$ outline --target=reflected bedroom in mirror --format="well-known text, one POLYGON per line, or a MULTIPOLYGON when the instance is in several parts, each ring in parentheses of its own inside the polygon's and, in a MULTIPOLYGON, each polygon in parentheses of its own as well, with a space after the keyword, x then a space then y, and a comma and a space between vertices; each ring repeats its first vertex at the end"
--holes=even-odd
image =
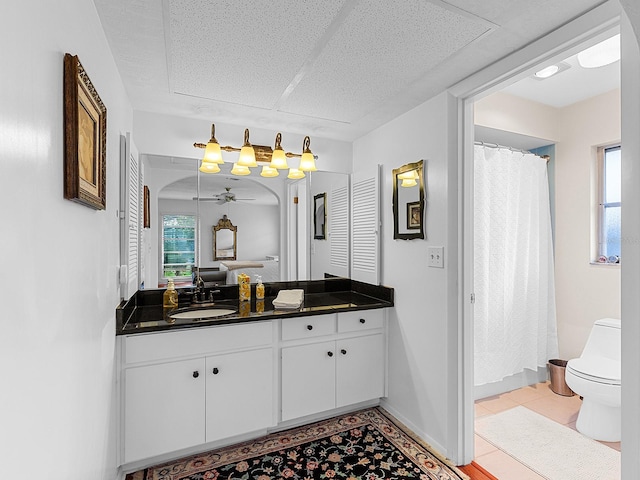
POLYGON ((424 227, 425 193, 423 175, 424 162, 421 160, 417 162, 406 164, 392 171, 393 193, 394 235, 394 239, 425 239, 425 233, 424 227))

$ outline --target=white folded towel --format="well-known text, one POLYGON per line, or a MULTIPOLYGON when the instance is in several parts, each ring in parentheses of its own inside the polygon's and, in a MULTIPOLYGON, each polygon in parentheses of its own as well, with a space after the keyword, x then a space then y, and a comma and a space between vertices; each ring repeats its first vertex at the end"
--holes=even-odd
POLYGON ((294 289, 290 290, 280 290, 275 298, 272 303, 275 308, 284 309, 294 309, 298 308, 302 305, 304 294, 304 290, 300 289, 294 289))

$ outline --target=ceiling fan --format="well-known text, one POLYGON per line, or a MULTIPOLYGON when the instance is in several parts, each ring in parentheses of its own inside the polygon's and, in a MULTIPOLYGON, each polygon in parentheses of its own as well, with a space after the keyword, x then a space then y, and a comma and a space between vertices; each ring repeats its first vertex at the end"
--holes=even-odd
MULTIPOLYGON (((238 201, 249 201, 256 200, 253 198, 237 198, 235 193, 231 192, 231 187, 225 187, 225 192, 218 194, 214 195, 210 198, 201 198, 198 200, 205 201, 215 201, 219 204, 221 204, 238 201)), ((194 200, 198 199, 194 197, 194 200)))

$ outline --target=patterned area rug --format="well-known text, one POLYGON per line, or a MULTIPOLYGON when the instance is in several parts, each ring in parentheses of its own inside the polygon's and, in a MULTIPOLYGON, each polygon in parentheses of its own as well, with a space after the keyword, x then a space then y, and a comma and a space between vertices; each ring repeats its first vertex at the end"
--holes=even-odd
POLYGON ((378 408, 372 408, 277 433, 246 442, 193 456, 126 475, 126 480, 217 480, 227 479, 250 480, 291 479, 297 480, 326 479, 365 480, 383 479, 456 480, 468 480, 467 476, 428 449, 414 434, 403 427, 387 413, 378 408))

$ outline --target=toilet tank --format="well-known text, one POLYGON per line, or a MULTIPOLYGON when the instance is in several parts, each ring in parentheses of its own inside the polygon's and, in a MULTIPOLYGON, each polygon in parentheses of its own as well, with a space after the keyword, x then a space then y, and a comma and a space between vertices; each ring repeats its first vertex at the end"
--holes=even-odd
POLYGON ((621 324, 619 319, 606 318, 595 321, 586 344, 583 350, 581 357, 601 357, 619 361, 621 360, 621 324))

